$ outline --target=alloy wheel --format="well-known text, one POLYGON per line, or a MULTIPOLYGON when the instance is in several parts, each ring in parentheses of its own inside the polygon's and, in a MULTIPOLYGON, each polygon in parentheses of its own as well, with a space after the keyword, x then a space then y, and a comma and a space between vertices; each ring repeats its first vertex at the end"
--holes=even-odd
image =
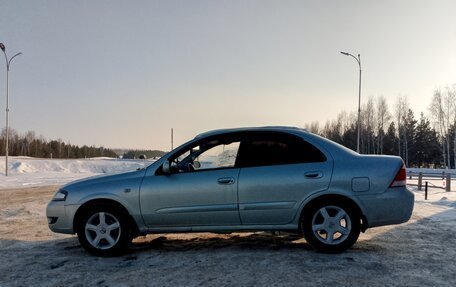
POLYGON ((350 217, 345 210, 339 207, 335 206, 324 206, 317 211, 314 215, 312 221, 312 229, 313 233, 318 240, 325 244, 331 245, 335 245, 345 241, 349 236, 351 231, 352 225, 350 217))
POLYGON ((97 212, 90 217, 86 222, 85 227, 85 235, 88 242, 94 247, 98 249, 109 249, 113 247, 119 240, 121 235, 121 226, 119 220, 113 215, 109 213, 105 212, 97 212))

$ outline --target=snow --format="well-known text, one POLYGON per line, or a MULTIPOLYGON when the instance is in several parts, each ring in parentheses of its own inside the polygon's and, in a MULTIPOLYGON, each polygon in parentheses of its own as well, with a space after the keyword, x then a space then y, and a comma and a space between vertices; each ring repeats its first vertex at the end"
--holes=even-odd
POLYGON ((5 177, 5 157, 0 157, 0 189, 17 188, 31 186, 61 185, 77 179, 98 175, 120 173, 130 171, 147 166, 154 162, 153 160, 139 160, 117 159, 103 157, 83 159, 44 159, 25 157, 9 157, 9 164, 8 162, 9 172, 8 177, 5 177))
POLYGON ((415 193, 415 207, 411 220, 405 224, 368 229, 351 249, 341 254, 323 254, 313 251, 301 236, 283 233, 273 235, 265 232, 221 234, 200 233, 190 234, 155 234, 135 239, 129 253, 118 258, 99 258, 88 255, 80 246, 76 236, 53 233, 48 229, 45 214, 46 205, 58 187, 45 185, 59 185, 69 180, 92 175, 129 170, 148 164, 143 161, 122 161, 109 159, 59 160, 16 158, 11 160, 11 178, 18 181, 8 183, 0 176, 0 232, 0 286, 238 286, 318 286, 322 285, 345 286, 456 286, 456 237, 452 235, 456 229, 456 191, 447 192, 439 188, 429 188, 428 200, 424 200, 424 191, 417 191, 416 185, 408 187, 415 193))

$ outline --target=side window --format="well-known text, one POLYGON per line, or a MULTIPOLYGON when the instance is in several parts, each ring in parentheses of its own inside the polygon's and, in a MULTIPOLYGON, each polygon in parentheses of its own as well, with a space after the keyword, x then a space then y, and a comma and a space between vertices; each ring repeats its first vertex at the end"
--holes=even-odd
POLYGON ((226 168, 234 167, 240 144, 239 141, 230 142, 218 140, 213 140, 208 142, 204 142, 198 145, 192 147, 184 151, 171 160, 171 168, 174 173, 190 172, 195 171, 211 169, 226 168))
POLYGON ((312 145, 297 137, 286 134, 274 133, 266 134, 257 135, 243 142, 240 148, 237 165, 241 167, 263 166, 315 162, 322 162, 327 160, 324 154, 312 145))
POLYGON ((229 167, 234 167, 239 147, 240 142, 234 142, 227 144, 221 144, 213 147, 200 154, 196 159, 200 163, 200 167, 198 169, 224 168, 229 167))
POLYGON ((299 146, 299 162, 305 163, 318 162, 324 162, 328 159, 326 157, 321 151, 311 144, 303 140, 300 140, 301 142, 299 146))

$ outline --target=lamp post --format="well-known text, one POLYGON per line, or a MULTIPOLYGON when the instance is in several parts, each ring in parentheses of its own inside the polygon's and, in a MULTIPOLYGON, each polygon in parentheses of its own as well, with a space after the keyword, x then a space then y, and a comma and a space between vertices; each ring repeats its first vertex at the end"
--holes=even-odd
POLYGON ((360 115, 361 111, 360 107, 361 97, 361 64, 360 55, 359 53, 357 58, 353 55, 349 53, 341 51, 340 53, 344 55, 353 57, 357 62, 359 66, 359 96, 358 107, 358 111, 357 130, 358 128, 357 137, 357 152, 360 153, 360 132, 361 128, 360 115))
POLYGON ((9 143, 9 73, 11 61, 17 56, 21 55, 23 53, 18 53, 13 56, 9 59, 7 57, 5 45, 2 43, 0 43, 0 48, 3 52, 5 57, 7 70, 6 77, 6 135, 5 156, 5 176, 8 176, 8 163, 9 143))

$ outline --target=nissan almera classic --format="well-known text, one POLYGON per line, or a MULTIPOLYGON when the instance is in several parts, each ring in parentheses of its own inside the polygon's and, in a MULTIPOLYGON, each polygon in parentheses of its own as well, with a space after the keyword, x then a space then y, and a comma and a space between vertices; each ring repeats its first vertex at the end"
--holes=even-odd
POLYGON ((406 176, 405 167, 400 157, 361 155, 331 141, 298 128, 284 127, 261 127, 218 130, 202 134, 170 152, 146 168, 126 173, 86 179, 68 184, 59 189, 47 206, 48 227, 55 232, 71 234, 77 233, 81 245, 90 253, 100 256, 118 255, 125 251, 134 237, 151 233, 284 231, 302 233, 309 244, 319 251, 330 253, 341 252, 349 248, 357 241, 359 234, 369 228, 406 222, 411 216, 415 197, 406 187, 406 176))

